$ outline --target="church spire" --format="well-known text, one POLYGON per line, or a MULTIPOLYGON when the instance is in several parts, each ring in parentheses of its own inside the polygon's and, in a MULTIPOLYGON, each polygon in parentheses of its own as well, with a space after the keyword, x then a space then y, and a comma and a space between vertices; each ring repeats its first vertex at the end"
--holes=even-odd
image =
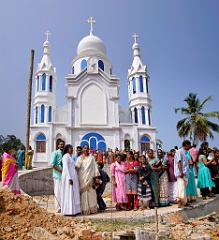
POLYGON ((132 47, 133 53, 133 61, 131 67, 128 71, 128 82, 127 80, 128 85, 129 103, 129 107, 131 114, 133 123, 140 125, 151 126, 151 107, 152 109, 151 102, 149 84, 150 78, 147 72, 147 69, 145 65, 143 65, 140 56, 140 47, 138 43, 137 44, 137 39, 138 35, 134 34, 132 37, 134 38, 134 43, 132 47))
POLYGON ((97 23, 96 22, 96 20, 91 16, 87 21, 88 24, 89 22, 90 26, 90 35, 93 35, 93 24, 97 23))

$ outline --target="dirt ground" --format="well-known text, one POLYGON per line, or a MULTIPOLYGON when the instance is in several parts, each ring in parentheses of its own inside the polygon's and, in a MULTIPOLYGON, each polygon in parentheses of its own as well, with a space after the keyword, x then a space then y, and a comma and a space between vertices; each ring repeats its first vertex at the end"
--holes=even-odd
MULTIPOLYGON (((5 188, 0 191, 0 239, 36 239, 35 235, 39 234, 39 229, 44 232, 44 235, 48 235, 48 239, 52 238, 52 236, 61 238, 62 239, 84 239, 79 234, 83 235, 83 231, 80 231, 87 228, 88 223, 77 222, 74 218, 70 217, 69 218, 58 215, 51 213, 49 213, 44 209, 38 206, 30 197, 23 195, 15 195, 5 188), (38 233, 35 233, 36 229, 38 230, 38 233)), ((88 234, 85 230, 86 234, 88 234)))

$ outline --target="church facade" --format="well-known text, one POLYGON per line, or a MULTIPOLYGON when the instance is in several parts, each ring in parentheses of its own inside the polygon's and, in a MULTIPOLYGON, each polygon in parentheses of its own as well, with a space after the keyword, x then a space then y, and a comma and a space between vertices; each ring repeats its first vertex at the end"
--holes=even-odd
POLYGON ((71 71, 66 78, 66 104, 62 106, 56 107, 56 84, 57 80, 56 71, 50 59, 50 45, 47 31, 47 38, 43 45, 43 55, 41 61, 37 66, 35 74, 35 94, 33 102, 34 108, 34 120, 31 126, 31 140, 30 144, 35 151, 33 162, 33 166, 38 167, 44 167, 50 165, 50 158, 51 154, 56 148, 57 142, 61 139, 68 143, 72 144, 74 149, 79 145, 89 144, 90 148, 106 151, 110 148, 114 150, 115 148, 122 149, 126 148, 133 149, 141 152, 149 148, 156 149, 156 128, 152 126, 152 109, 150 93, 150 78, 147 71, 147 67, 143 65, 140 56, 140 47, 136 40, 137 35, 133 36, 135 41, 132 47, 133 53, 133 57, 131 67, 128 71, 127 84, 127 88, 129 99, 128 108, 121 107, 118 102, 119 98, 119 79, 116 75, 112 74, 112 63, 107 57, 106 52, 106 48, 102 40, 93 34, 93 29, 92 27, 93 19, 88 20, 91 24, 90 34, 82 39, 78 44, 77 55, 71 62, 71 71))

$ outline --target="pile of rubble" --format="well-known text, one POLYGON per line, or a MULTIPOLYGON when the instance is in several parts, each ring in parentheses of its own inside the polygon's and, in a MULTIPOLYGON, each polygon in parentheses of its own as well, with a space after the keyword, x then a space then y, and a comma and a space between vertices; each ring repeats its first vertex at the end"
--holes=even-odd
POLYGON ((91 223, 84 221, 77 222, 74 218, 70 217, 65 217, 51 213, 49 213, 44 209, 38 206, 30 197, 23 195, 15 195, 5 188, 0 191, 0 240, 13 239, 47 239, 51 240, 60 239, 93 239, 97 240, 101 239, 101 233, 97 233, 95 230, 90 227, 91 223))

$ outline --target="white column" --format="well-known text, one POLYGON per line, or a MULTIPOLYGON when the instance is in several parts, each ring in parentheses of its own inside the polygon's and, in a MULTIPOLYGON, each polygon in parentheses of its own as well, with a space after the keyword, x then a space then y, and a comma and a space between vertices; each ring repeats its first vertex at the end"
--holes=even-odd
POLYGON ((73 99, 69 97, 67 98, 68 110, 68 125, 71 126, 72 126, 73 120, 73 115, 72 110, 73 112, 72 107, 72 103, 73 99))
POLYGON ((132 119, 132 123, 136 123, 135 122, 134 110, 135 109, 131 108, 131 113, 132 119))
POLYGON ((44 123, 48 123, 48 106, 44 104, 44 123))
POLYGON ((138 105, 137 109, 138 121, 138 125, 142 125, 141 113, 141 109, 138 105))
POLYGON ((145 116, 146 124, 148 127, 149 123, 148 114, 148 109, 145 108, 145 116))
POLYGON ((146 77, 144 75, 143 80, 143 92, 146 93, 147 93, 146 82, 146 77))
POLYGON ((42 74, 39 74, 39 91, 42 91, 42 74))
POLYGON ((46 86, 45 90, 48 92, 49 92, 49 76, 50 75, 46 74, 46 86))
POLYGON ((135 77, 136 81, 136 92, 137 94, 141 91, 140 90, 139 77, 135 77))

